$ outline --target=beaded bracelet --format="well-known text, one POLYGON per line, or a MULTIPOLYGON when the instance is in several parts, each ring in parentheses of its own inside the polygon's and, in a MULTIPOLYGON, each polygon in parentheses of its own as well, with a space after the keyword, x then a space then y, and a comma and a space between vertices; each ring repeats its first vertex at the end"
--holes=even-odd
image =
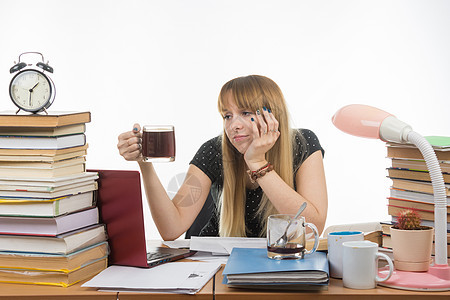
POLYGON ((250 178, 251 183, 255 183, 257 179, 262 177, 266 175, 269 172, 273 170, 273 164, 272 166, 269 162, 262 167, 255 171, 247 170, 247 172, 250 178))

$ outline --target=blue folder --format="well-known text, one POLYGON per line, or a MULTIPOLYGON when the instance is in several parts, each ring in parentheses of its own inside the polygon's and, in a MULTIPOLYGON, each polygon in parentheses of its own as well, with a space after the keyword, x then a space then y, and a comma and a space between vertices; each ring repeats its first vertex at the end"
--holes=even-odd
MULTIPOLYGON (((223 283, 227 285, 228 281, 227 276, 237 274, 266 273, 269 278, 271 273, 277 272, 296 271, 303 272, 306 274, 309 272, 313 272, 318 273, 323 272, 327 280, 319 284, 328 284, 329 278, 329 268, 326 253, 320 252, 316 252, 312 254, 306 254, 304 259, 296 259, 276 260, 268 258, 266 249, 248 248, 234 248, 223 271, 224 279, 223 283)), ((305 282, 289 283, 277 282, 276 285, 291 284, 310 284, 305 282)), ((254 283, 241 283, 247 285, 254 283)))

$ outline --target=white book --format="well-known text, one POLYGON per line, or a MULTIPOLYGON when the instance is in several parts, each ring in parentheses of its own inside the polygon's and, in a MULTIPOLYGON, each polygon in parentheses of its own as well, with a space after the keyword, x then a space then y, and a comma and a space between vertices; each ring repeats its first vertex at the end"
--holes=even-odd
POLYGON ((72 135, 63 136, 55 137, 41 137, 7 136, 0 136, 0 148, 13 149, 61 149, 80 146, 85 145, 86 141, 86 137, 85 134, 76 134, 72 135))
POLYGON ((8 199, 0 199, 0 215, 7 216, 23 216, 46 217, 53 217, 81 210, 95 205, 94 191, 84 193, 51 199, 39 198, 28 198, 14 199, 16 198, 8 199))
POLYGON ((81 229, 52 237, 44 236, 9 235, 0 235, 0 251, 29 252, 61 254, 68 254, 78 250, 100 242, 107 241, 104 225, 93 225, 81 229))
POLYGON ((28 217, 6 216, 0 216, 0 234, 13 234, 34 235, 53 236, 82 228, 99 223, 98 207, 95 207, 90 209, 60 216, 47 218, 43 217, 28 217))

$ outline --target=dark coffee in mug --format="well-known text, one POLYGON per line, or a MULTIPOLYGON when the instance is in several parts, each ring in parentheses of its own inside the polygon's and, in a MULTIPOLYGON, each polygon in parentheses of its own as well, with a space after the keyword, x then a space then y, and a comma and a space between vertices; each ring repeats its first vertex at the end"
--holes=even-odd
POLYGON ((142 153, 145 161, 156 162, 169 162, 175 160, 175 140, 174 127, 171 125, 146 125, 143 127, 142 142, 142 153))

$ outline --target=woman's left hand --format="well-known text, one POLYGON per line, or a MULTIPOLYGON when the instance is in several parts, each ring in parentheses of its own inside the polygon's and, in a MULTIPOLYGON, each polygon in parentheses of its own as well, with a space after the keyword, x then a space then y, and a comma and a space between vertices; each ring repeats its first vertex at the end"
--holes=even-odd
POLYGON ((256 116, 252 123, 253 129, 253 140, 244 155, 244 158, 247 164, 250 169, 257 169, 266 163, 265 153, 271 149, 278 139, 281 133, 278 130, 279 123, 271 112, 265 108, 261 111, 257 111, 256 116))

